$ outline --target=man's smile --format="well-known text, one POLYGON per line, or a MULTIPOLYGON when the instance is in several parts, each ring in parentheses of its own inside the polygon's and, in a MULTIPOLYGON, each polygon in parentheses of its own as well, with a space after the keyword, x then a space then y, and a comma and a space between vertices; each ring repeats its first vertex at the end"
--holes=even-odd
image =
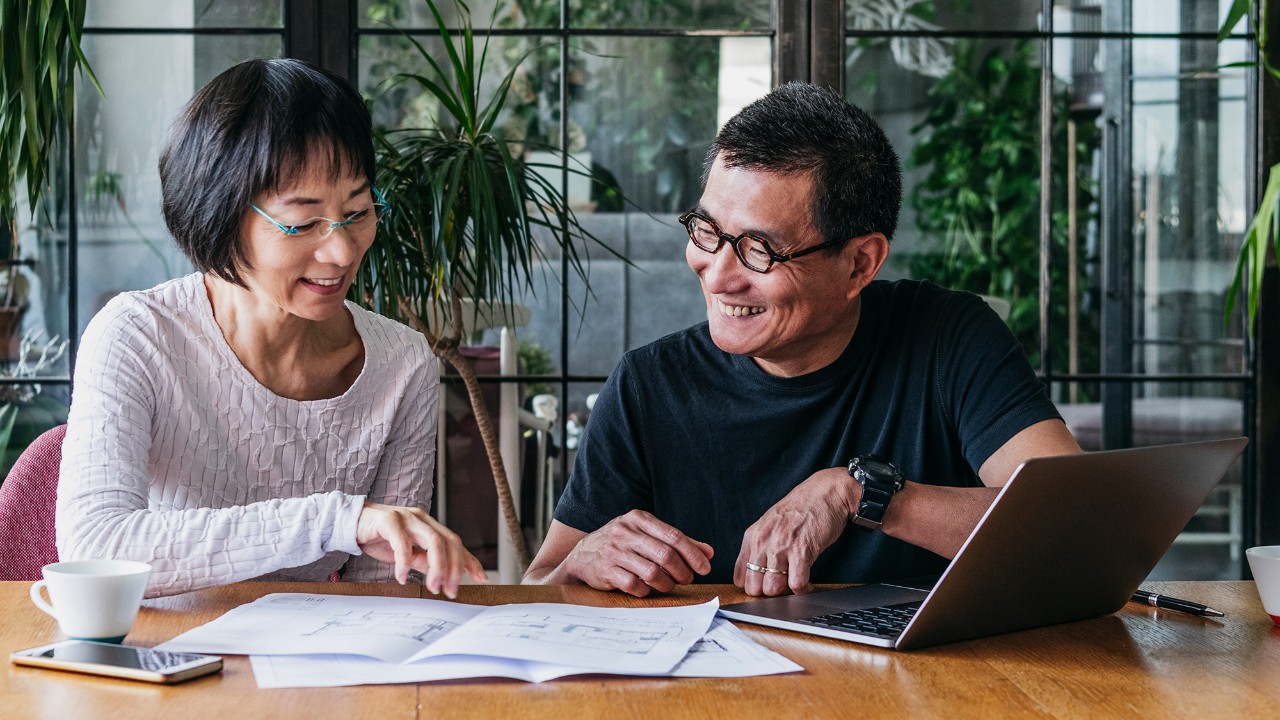
POLYGON ((765 308, 760 306, 729 305, 718 300, 715 300, 716 306, 721 314, 730 317, 737 317, 753 315, 765 312, 765 308))

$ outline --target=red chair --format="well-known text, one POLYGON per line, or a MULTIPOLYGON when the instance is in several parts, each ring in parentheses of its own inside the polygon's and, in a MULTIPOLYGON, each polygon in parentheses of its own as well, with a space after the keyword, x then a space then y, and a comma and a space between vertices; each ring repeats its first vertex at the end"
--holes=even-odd
POLYGON ((19 457, 0 488, 0 581, 34 581, 42 578, 42 566, 58 561, 55 539, 55 505, 62 445, 67 425, 59 425, 38 436, 19 457))

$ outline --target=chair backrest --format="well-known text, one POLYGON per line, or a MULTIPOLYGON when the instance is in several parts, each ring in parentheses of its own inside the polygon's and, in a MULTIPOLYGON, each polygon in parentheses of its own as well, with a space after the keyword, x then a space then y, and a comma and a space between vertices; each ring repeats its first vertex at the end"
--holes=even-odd
POLYGON ((38 436, 19 457, 0 488, 0 581, 32 581, 42 579, 42 566, 58 561, 55 539, 55 508, 62 444, 67 425, 59 425, 38 436))

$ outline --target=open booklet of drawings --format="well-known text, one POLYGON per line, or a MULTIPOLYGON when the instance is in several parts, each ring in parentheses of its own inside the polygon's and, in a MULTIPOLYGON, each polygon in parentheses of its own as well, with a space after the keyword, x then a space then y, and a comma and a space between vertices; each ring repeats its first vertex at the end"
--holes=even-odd
MULTIPOLYGON (((397 666, 419 665, 423 680, 434 679, 427 666, 439 668, 446 658, 457 671, 472 665, 477 672, 468 676, 498 675, 535 681, 576 673, 668 675, 708 633, 719 603, 715 600, 698 605, 655 608, 603 608, 555 603, 518 604, 489 607, 426 599, 272 593, 158 646, 161 650, 266 656, 358 656, 397 666), (491 667, 507 668, 510 672, 484 672, 491 667)), ((784 672, 801 669, 793 666, 767 672, 784 672)))

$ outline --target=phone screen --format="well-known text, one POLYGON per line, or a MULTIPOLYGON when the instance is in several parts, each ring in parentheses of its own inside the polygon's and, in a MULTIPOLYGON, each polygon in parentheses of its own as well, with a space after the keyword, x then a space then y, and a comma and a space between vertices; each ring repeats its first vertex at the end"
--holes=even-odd
POLYGON ((32 656, 67 662, 98 664, 160 672, 170 668, 204 659, 206 656, 188 653, 174 653, 143 648, 91 642, 64 643, 32 656))

